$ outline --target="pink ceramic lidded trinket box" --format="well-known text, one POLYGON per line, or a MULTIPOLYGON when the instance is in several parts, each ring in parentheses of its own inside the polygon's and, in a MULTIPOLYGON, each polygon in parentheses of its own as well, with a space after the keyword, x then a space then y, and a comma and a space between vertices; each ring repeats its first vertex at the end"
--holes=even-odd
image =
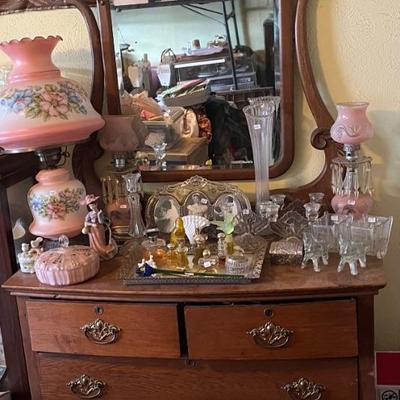
POLYGON ((95 276, 99 270, 100 264, 99 257, 96 252, 89 247, 85 246, 68 246, 69 242, 67 237, 63 236, 59 239, 60 243, 60 247, 42 253, 36 262, 34 268, 38 279, 41 283, 53 286, 60 286, 76 284, 87 280, 95 276))

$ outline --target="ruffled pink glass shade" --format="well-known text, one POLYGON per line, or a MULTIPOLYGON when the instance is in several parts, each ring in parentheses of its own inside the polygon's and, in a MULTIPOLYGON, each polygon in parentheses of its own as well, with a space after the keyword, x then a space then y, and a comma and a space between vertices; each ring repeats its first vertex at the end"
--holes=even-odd
POLYGON ((331 128, 331 136, 334 141, 339 143, 352 145, 359 144, 371 138, 374 132, 373 127, 366 115, 366 110, 369 104, 365 102, 351 102, 347 103, 338 103, 337 106, 338 115, 334 124, 331 128))
POLYGON ((15 40, 0 43, 0 47, 11 59, 13 63, 13 69, 9 76, 9 84, 0 89, 0 147, 5 152, 21 152, 41 149, 57 145, 71 143, 87 139, 91 133, 103 127, 104 123, 103 119, 93 108, 86 92, 74 81, 62 77, 60 71, 52 62, 51 53, 62 37, 50 36, 46 38, 38 37, 31 39, 25 38, 19 41, 15 40))

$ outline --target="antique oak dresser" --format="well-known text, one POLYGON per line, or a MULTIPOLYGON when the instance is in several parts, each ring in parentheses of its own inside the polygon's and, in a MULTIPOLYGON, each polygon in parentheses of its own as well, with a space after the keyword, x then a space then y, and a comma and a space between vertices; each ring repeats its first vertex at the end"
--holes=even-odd
POLYGON ((311 268, 304 270, 297 266, 264 266, 262 279, 254 283, 241 285, 212 285, 124 286, 118 278, 118 261, 103 263, 99 275, 86 283, 68 287, 51 288, 40 284, 35 277, 18 272, 5 283, 4 287, 17 299, 32 398, 38 400, 97 398, 120 400, 178 400, 182 399, 199 400, 273 400, 286 399, 311 400, 322 399, 339 400, 374 399, 374 296, 385 284, 382 262, 370 259, 368 267, 355 278, 347 271, 337 274, 335 267, 337 260, 333 259, 321 273, 315 273, 311 268))

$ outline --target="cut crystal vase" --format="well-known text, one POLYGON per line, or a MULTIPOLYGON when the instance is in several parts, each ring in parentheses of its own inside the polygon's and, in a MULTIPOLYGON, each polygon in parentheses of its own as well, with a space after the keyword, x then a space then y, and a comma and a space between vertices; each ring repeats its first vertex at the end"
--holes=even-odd
POLYGON ((270 139, 274 129, 275 113, 275 104, 273 100, 267 100, 265 101, 255 103, 244 108, 244 112, 247 120, 252 145, 256 185, 256 211, 258 214, 260 204, 266 203, 269 199, 269 170, 270 148, 270 139))

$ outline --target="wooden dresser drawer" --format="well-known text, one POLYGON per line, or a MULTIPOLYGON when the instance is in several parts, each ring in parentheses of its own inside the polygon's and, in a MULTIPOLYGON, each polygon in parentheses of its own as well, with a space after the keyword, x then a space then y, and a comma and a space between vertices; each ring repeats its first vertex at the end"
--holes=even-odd
POLYGON ((357 340, 356 307, 354 300, 315 302, 277 305, 189 306, 185 307, 185 314, 189 359, 212 359, 221 360, 228 359, 247 360, 332 358, 356 356, 358 352, 357 340))
POLYGON ((179 360, 140 360, 112 361, 108 359, 73 359, 41 354, 37 355, 40 375, 41 400, 50 400, 79 399, 82 392, 90 390, 92 398, 98 398, 116 400, 130 400, 134 399, 147 400, 225 400, 289 400, 296 397, 291 397, 287 390, 294 390, 301 377, 319 386, 310 386, 309 393, 314 390, 315 394, 297 398, 329 400, 356 400, 358 396, 357 359, 305 361, 244 362, 232 361, 228 362, 210 361, 202 361, 190 366, 179 360), (82 375, 87 375, 86 380, 81 379, 82 375), (78 394, 72 394, 71 389, 75 390, 78 394), (319 391, 323 394, 317 397, 319 391))
POLYGON ((141 304, 135 305, 108 303, 88 303, 32 301, 26 301, 26 307, 31 339, 32 351, 45 352, 107 356, 128 357, 176 358, 180 356, 180 348, 176 305, 151 305, 141 304))

